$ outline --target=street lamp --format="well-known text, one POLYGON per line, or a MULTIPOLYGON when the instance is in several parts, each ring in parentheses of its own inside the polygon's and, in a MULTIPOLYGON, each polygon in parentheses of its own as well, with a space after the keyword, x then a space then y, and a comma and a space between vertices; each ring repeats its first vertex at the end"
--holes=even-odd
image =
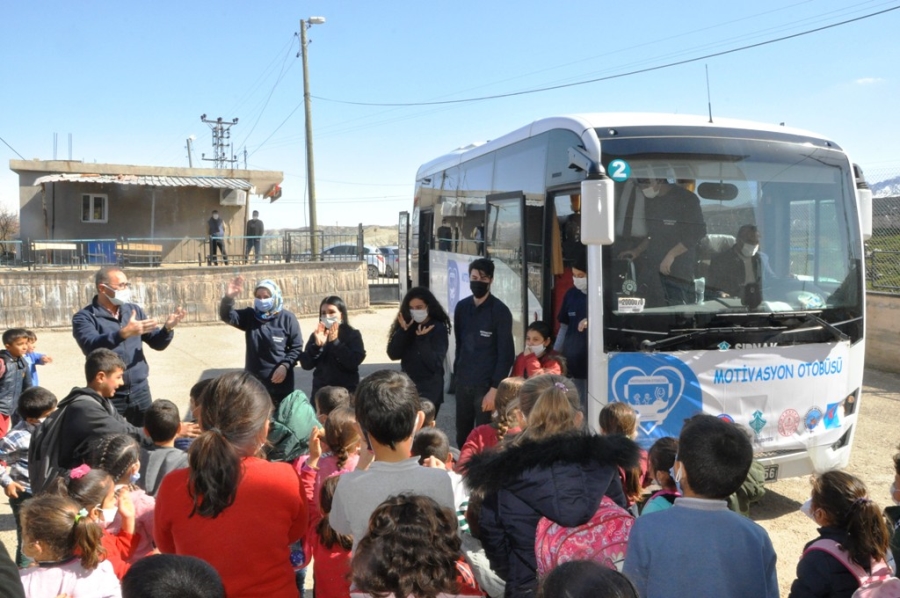
POLYGON ((306 152, 307 166, 307 175, 309 202, 310 255, 313 262, 319 259, 316 231, 317 226, 315 184, 310 96, 309 85, 307 51, 308 47, 306 31, 311 25, 325 24, 325 18, 320 16, 312 16, 307 21, 300 20, 301 49, 303 73, 305 119, 306 152))

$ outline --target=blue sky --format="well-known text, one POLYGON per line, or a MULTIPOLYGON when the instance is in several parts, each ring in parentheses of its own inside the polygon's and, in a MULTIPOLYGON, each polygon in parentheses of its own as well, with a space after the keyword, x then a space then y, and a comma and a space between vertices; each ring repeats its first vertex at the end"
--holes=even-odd
MULTIPOLYGON (((584 112, 624 111, 705 114, 708 108, 705 70, 708 66, 714 116, 787 124, 825 134, 840 143, 869 173, 900 172, 900 120, 897 116, 900 10, 777 43, 642 74, 515 97, 438 106, 385 107, 352 105, 336 102, 409 103, 471 98, 594 79, 707 55, 794 34, 900 6, 897 1, 788 0, 664 2, 540 2, 536 0, 459 0, 455 2, 363 1, 160 1, 152 3, 7 0, 0 5, 0 136, 25 158, 52 159, 54 133, 58 133, 57 158, 68 158, 68 133, 73 135, 73 158, 91 162, 187 166, 186 137, 196 135, 194 161, 212 153, 210 132, 199 115, 241 120, 231 131, 237 154, 247 147, 249 168, 284 171, 284 197, 273 205, 253 199, 269 227, 306 224, 302 66, 297 54, 299 19, 323 15, 328 21, 308 31, 319 224, 394 224, 399 210, 410 209, 417 166, 468 142, 490 139, 545 116, 584 112)), ((17 181, 7 162, 19 156, 0 143, 0 204, 17 208, 17 181)))

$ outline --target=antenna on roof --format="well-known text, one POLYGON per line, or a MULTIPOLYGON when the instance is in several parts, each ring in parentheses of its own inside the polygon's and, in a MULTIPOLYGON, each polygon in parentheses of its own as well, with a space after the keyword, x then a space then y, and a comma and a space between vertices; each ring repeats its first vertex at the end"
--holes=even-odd
POLYGON ((709 123, 713 123, 712 111, 711 106, 711 98, 709 80, 708 65, 705 63, 706 77, 707 91, 708 101, 709 123))

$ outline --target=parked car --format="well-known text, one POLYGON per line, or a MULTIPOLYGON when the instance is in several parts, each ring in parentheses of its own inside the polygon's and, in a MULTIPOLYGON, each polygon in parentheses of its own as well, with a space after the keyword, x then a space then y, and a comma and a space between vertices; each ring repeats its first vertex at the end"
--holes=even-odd
POLYGON ((378 248, 379 250, 384 256, 386 264, 386 277, 399 277, 400 268, 399 267, 399 248, 396 246, 383 246, 378 248))
MULTIPOLYGON (((387 268, 384 257, 376 246, 363 246, 363 258, 368 264, 367 270, 369 279, 377 278, 380 276, 386 276, 387 268)), ((323 261, 355 261, 360 260, 357 244, 340 244, 328 247, 323 250, 321 255, 323 261)))

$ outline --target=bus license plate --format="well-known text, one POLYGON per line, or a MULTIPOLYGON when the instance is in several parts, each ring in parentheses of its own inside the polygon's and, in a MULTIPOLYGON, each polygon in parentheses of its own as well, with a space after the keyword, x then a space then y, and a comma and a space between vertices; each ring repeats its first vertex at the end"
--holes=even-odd
POLYGON ((779 465, 771 465, 765 467, 765 482, 768 483, 777 481, 778 477, 779 465))

